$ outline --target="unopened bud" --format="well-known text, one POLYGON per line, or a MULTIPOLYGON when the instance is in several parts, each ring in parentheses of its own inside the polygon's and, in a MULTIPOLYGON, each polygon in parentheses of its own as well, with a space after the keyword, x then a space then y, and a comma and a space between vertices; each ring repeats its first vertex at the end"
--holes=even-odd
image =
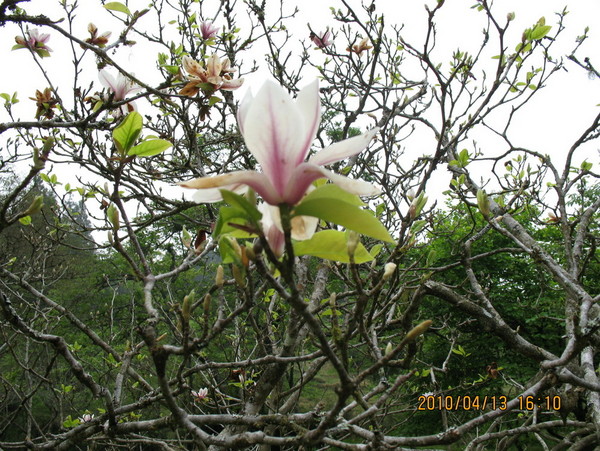
POLYGON ((429 327, 431 326, 432 322, 431 320, 426 320, 421 323, 408 332, 405 338, 406 341, 410 341, 414 340, 428 330, 429 327))
POLYGON ((37 196, 32 202, 25 212, 22 214, 25 216, 32 215, 37 213, 40 212, 44 204, 43 201, 43 196, 37 196))
POLYGON ((489 199, 487 195, 484 191, 480 189, 477 193, 477 202, 479 209, 484 217, 484 218, 488 219, 490 212, 490 204, 489 199))
POLYGON ((412 201, 415 197, 415 192, 413 188, 411 188, 406 194, 408 200, 412 201))
POLYGON ((193 305, 195 296, 195 292, 193 289, 189 294, 184 297, 182 308, 182 317, 185 323, 189 323, 190 318, 191 314, 191 309, 193 305))
POLYGON ((256 260, 256 256, 254 252, 253 247, 247 247, 249 246, 245 247, 245 254, 248 260, 252 261, 256 260))
POLYGON ((115 231, 119 229, 119 212, 115 205, 111 203, 107 210, 107 216, 115 231))
POLYGON ((200 255, 203 251, 205 248, 207 244, 207 240, 203 241, 194 249, 194 253, 197 255, 200 255))
POLYGON ((204 298, 203 303, 203 310, 205 315, 207 315, 209 313, 211 304, 212 297, 211 296, 209 293, 207 293, 204 298))
POLYGON ((245 286, 245 281, 243 276, 242 269, 238 266, 234 264, 233 266, 232 264, 232 270, 233 276, 237 284, 242 288, 245 286))
POLYGON ((220 288, 222 288, 224 283, 224 269, 222 265, 219 265, 217 268, 215 280, 215 285, 220 288))
POLYGON ((184 226, 182 231, 182 235, 181 239, 184 246, 189 249, 191 246, 192 239, 191 235, 187 230, 185 226, 184 226))
POLYGON ((388 279, 392 276, 396 269, 397 265, 393 263, 389 262, 391 263, 387 263, 384 268, 383 280, 387 280, 388 279))
POLYGON ((89 23, 88 28, 88 32, 93 35, 95 35, 96 34, 98 30, 96 26, 92 23, 89 23))
POLYGON ((426 204, 428 199, 422 191, 418 197, 413 199, 410 206, 409 211, 410 219, 414 219, 419 216, 419 215, 426 204))
POLYGON ((388 343, 385 350, 385 356, 388 356, 392 354, 393 350, 393 346, 391 342, 388 342, 388 343))
POLYGON ((329 300, 330 307, 333 309, 337 307, 336 306, 337 295, 334 291, 333 293, 331 293, 329 300))
POLYGON ((349 231, 347 242, 347 251, 349 256, 352 257, 354 256, 355 252, 359 242, 359 235, 357 232, 353 231, 349 231))
POLYGON ((110 231, 108 231, 107 234, 108 240, 111 245, 115 244, 114 243, 114 240, 113 233, 110 231))
POLYGON ((515 18, 515 13, 513 12, 509 12, 507 15, 507 21, 509 22, 514 20, 515 18))
POLYGON ((241 251, 241 260, 242 264, 246 269, 249 265, 249 259, 247 254, 247 250, 246 246, 242 246, 240 247, 241 251))

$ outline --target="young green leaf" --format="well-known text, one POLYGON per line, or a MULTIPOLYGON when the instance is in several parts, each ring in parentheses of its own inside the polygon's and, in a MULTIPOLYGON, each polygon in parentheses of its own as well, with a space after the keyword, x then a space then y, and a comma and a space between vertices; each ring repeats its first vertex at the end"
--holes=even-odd
POLYGON ((144 141, 130 149, 127 154, 130 155, 134 155, 142 157, 146 157, 156 155, 163 152, 167 149, 173 145, 170 142, 162 139, 152 139, 144 141))
POLYGON ((105 10, 106 9, 124 13, 129 16, 131 15, 129 8, 125 5, 119 2, 110 2, 104 5, 105 10))
MULTIPOLYGON (((333 230, 326 230, 315 233, 311 239, 303 241, 294 242, 294 252, 297 256, 308 255, 349 264, 350 261, 347 248, 347 235, 345 232, 333 230)), ((358 264, 367 262, 373 260, 372 256, 360 242, 354 252, 354 262, 358 264)))
POLYGON ((113 140, 119 152, 124 155, 128 153, 141 133, 143 125, 142 116, 136 112, 131 112, 121 123, 120 125, 113 130, 113 140))

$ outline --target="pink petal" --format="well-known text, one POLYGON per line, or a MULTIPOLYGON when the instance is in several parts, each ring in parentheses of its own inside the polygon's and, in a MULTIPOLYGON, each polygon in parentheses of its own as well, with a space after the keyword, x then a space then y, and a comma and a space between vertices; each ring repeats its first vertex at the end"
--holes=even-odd
POLYGON ((267 81, 244 113, 242 128, 246 144, 259 163, 275 189, 282 195, 286 186, 299 158, 304 155, 306 138, 305 122, 300 110, 284 89, 272 82, 267 81))
POLYGON ((237 89, 243 84, 244 80, 243 78, 238 78, 240 79, 229 80, 225 80, 219 89, 224 90, 229 90, 229 91, 237 89))
POLYGON ((376 187, 365 181, 351 179, 315 165, 311 163, 304 163, 297 167, 288 185, 288 190, 285 191, 284 201, 290 205, 294 205, 298 203, 306 193, 312 182, 321 178, 327 178, 340 187, 349 193, 364 196, 371 196, 379 194, 381 191, 376 187))
POLYGON ((116 81, 112 75, 107 71, 104 69, 102 70, 101 70, 99 74, 99 78, 102 84, 107 88, 114 92, 116 89, 116 81))
POLYGON ((317 133, 321 117, 318 79, 313 82, 300 91, 296 100, 297 105, 304 119, 305 133, 304 141, 302 143, 302 152, 298 154, 295 164, 298 165, 304 162, 311 145, 315 138, 317 133))
POLYGON ((339 161, 351 156, 356 155, 364 149, 379 130, 379 128, 375 128, 363 134, 336 143, 318 152, 309 159, 310 163, 321 166, 329 164, 333 162, 339 161))
POLYGON ((221 200, 220 193, 217 196, 218 189, 227 189, 237 191, 243 185, 248 186, 255 190, 266 202, 272 205, 276 205, 283 202, 282 198, 273 187, 267 177, 263 174, 252 171, 238 171, 212 177, 203 177, 184 182, 178 184, 182 187, 201 190, 193 197, 196 201, 209 203, 221 200))
POLYGON ((242 134, 244 133, 244 129, 243 125, 247 116, 247 113, 253 99, 252 91, 249 89, 246 93, 239 106, 237 112, 237 120, 239 129, 242 134))

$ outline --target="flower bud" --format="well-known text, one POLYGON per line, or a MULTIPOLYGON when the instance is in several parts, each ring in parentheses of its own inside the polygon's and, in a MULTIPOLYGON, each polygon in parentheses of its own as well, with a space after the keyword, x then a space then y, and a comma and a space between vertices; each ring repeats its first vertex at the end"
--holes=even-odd
POLYGON ((334 291, 333 293, 331 293, 329 300, 330 307, 333 309, 337 307, 336 306, 337 295, 334 291))
POLYGON ((203 305, 203 310, 205 315, 208 315, 210 308, 212 298, 210 294, 211 293, 207 293, 204 298, 203 305))
POLYGON ((182 235, 181 239, 184 246, 189 249, 191 246, 192 239, 191 235, 187 230, 185 226, 184 226, 182 231, 182 235))
POLYGON ((393 346, 391 342, 388 342, 388 343, 385 350, 385 356, 388 356, 392 354, 393 350, 393 346))
POLYGON ((240 267, 234 264, 233 266, 232 264, 232 270, 233 276, 236 281, 236 282, 241 288, 245 287, 245 282, 242 270, 240 267))
POLYGON ((37 196, 32 202, 28 208, 23 214, 25 216, 32 215, 37 213, 40 212, 44 204, 43 201, 43 196, 37 196))
POLYGON ((113 233, 110 231, 108 231, 107 234, 108 240, 111 245, 115 244, 114 243, 114 240, 113 233))
POLYGON ((419 336, 426 332, 429 327, 431 326, 432 322, 431 320, 426 320, 421 323, 408 332, 405 338, 406 341, 410 341, 414 340, 419 336))
POLYGON ((507 21, 509 22, 514 20, 515 18, 515 13, 513 12, 509 12, 507 15, 507 21))
POLYGON ((111 203, 107 210, 107 216, 115 231, 119 229, 119 212, 115 205, 111 203))
POLYGON ((353 231, 349 231, 347 242, 347 246, 348 256, 353 257, 354 255, 359 242, 359 235, 357 232, 353 231))
POLYGON ((191 314, 191 309, 193 305, 195 296, 195 292, 193 289, 189 294, 184 297, 182 308, 182 317, 185 323, 189 323, 190 318, 191 314))
POLYGON ((490 212, 490 204, 489 199, 487 195, 484 191, 480 189, 477 193, 477 202, 479 209, 484 217, 484 218, 488 219, 490 212))
POLYGON ((219 265, 217 268, 215 280, 215 285, 220 288, 222 288, 224 283, 224 269, 222 265, 219 265))
POLYGON ((392 276, 396 269, 397 265, 393 263, 389 262, 391 263, 387 263, 384 268, 383 280, 387 280, 388 279, 392 276))

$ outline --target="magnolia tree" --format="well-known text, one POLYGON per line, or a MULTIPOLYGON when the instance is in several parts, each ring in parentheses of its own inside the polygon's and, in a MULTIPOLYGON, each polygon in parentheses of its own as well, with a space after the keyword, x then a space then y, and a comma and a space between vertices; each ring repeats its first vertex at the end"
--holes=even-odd
POLYGON ((598 76, 593 60, 579 56, 589 36, 586 28, 573 43, 562 39, 566 11, 525 24, 483 0, 461 12, 481 34, 467 49, 439 47, 454 36, 444 32, 445 1, 429 1, 419 11, 422 29, 410 38, 374 4, 334 1, 327 29, 297 24, 311 12, 254 0, 121 2, 88 3, 0 1, 0 22, 7 52, 5 65, 37 81, 2 81, 0 252, 0 447, 4 449, 135 449, 403 449, 453 444, 469 450, 537 446, 547 449, 592 449, 599 445, 600 409, 597 346, 599 342, 598 177, 593 166, 600 114, 578 124, 575 138, 551 159, 546 150, 521 144, 528 106, 544 94, 561 69, 598 76), (573 45, 565 55, 554 50, 559 45, 573 45))

